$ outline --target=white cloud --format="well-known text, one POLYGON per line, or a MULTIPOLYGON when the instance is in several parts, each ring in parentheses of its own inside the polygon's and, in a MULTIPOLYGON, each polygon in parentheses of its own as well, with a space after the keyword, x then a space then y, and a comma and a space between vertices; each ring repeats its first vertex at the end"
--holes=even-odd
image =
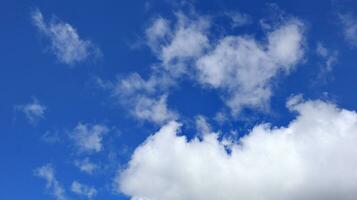
MULTIPOLYGON (((200 16, 193 12, 188 16, 178 11, 175 20, 170 21, 161 17, 156 18, 146 30, 147 43, 159 60, 153 67, 147 79, 143 79, 139 74, 134 73, 120 80, 115 84, 111 84, 113 96, 118 97, 123 106, 128 108, 132 116, 138 119, 155 123, 161 125, 171 120, 178 118, 178 114, 170 108, 167 102, 168 95, 172 92, 172 88, 177 85, 182 79, 187 78, 192 81, 199 82, 203 86, 208 86, 218 89, 227 105, 231 108, 233 115, 237 114, 245 107, 264 110, 269 107, 269 102, 272 95, 273 80, 281 73, 288 74, 302 58, 304 50, 303 44, 304 40, 304 26, 301 21, 295 19, 287 20, 274 30, 268 32, 263 41, 259 41, 248 35, 234 36, 227 36, 209 39, 211 30, 211 17, 200 16)), ((101 80, 97 83, 103 88, 109 85, 101 80)))
POLYGON ((80 170, 80 171, 84 172, 88 174, 93 174, 99 167, 98 165, 90 161, 88 157, 82 160, 77 160, 74 162, 75 166, 79 168, 80 170))
POLYGON ((40 167, 34 171, 35 175, 44 179, 45 179, 46 183, 46 187, 49 191, 55 198, 57 200, 67 200, 67 198, 65 195, 65 191, 61 185, 58 181, 55 176, 55 172, 51 164, 48 164, 41 167, 40 167))
POLYGON ((88 199, 92 199, 97 193, 97 190, 93 187, 88 186, 80 183, 77 181, 73 181, 71 187, 71 191, 79 195, 87 197, 88 199))
POLYGON ((33 98, 33 102, 22 105, 19 105, 15 106, 16 110, 19 110, 23 112, 29 122, 30 123, 34 125, 38 123, 39 120, 44 119, 44 115, 46 110, 47 110, 47 107, 39 102, 36 98, 33 98))
POLYGON ((79 152, 88 152, 86 153, 100 152, 103 148, 102 139, 103 141, 103 135, 107 133, 109 130, 106 126, 98 124, 88 124, 78 123, 77 125, 72 132, 70 136, 70 137, 75 143, 75 144, 78 148, 79 152))
POLYGON ((339 18, 343 27, 343 33, 346 41, 351 45, 356 47, 357 45, 357 21, 353 15, 349 14, 339 14, 339 18))
POLYGON ((192 18, 180 13, 177 16, 177 22, 172 26, 172 22, 163 18, 159 18, 153 22, 146 32, 149 45, 160 60, 164 70, 167 70, 176 78, 186 73, 191 79, 196 80, 203 84, 219 89, 222 92, 227 105, 232 109, 233 114, 239 113, 243 107, 266 109, 269 105, 269 101, 272 95, 272 80, 276 78, 279 73, 289 73, 298 62, 302 60, 304 51, 304 26, 302 22, 297 19, 283 20, 282 24, 270 32, 268 32, 264 41, 259 41, 248 35, 232 36, 226 36, 213 40, 209 40, 210 24, 211 23, 208 17, 204 17, 194 14, 192 18))
POLYGON ((191 199, 198 200, 237 199, 256 200, 260 199, 273 200, 292 200, 305 199, 324 200, 328 199, 353 200, 357 195, 357 113, 339 108, 332 104, 320 101, 304 101, 296 97, 288 102, 288 106, 291 110, 299 112, 297 118, 285 127, 272 127, 268 124, 262 124, 257 126, 248 134, 238 141, 232 141, 228 147, 218 139, 218 135, 214 133, 208 134, 201 140, 194 138, 189 141, 182 134, 178 135, 180 124, 176 122, 168 123, 136 149, 128 166, 117 178, 118 190, 134 199, 157 200, 183 200, 191 199))
POLYGON ((158 74, 154 73, 150 76, 148 80, 142 79, 140 75, 134 73, 124 79, 121 79, 113 89, 113 95, 117 97, 121 101, 124 106, 129 108, 130 114, 139 120, 147 121, 155 123, 161 125, 169 121, 177 118, 177 114, 173 111, 168 108, 167 101, 167 92, 168 88, 175 84, 173 80, 169 75, 163 74, 158 74))
POLYGON ((205 18, 197 16, 192 16, 188 17, 181 13, 176 13, 177 20, 173 28, 170 27, 170 21, 162 18, 157 18, 146 31, 149 46, 153 49, 157 56, 162 62, 163 67, 175 76, 179 76, 182 74, 187 72, 187 65, 192 59, 196 59, 203 54, 205 50, 209 47, 209 41, 206 32, 209 27, 209 20, 205 18))
POLYGON ((159 53, 159 52, 161 48, 161 43, 171 34, 170 25, 169 21, 161 17, 159 17, 152 22, 152 23, 146 30, 147 43, 151 49, 155 52, 159 53))
POLYGON ((148 80, 144 80, 139 74, 135 73, 134 73, 132 74, 131 74, 126 78, 119 80, 119 81, 113 91, 114 95, 119 96, 128 96, 137 95, 139 92, 140 94, 155 95, 156 93, 160 93, 165 91, 174 84, 174 80, 168 75, 163 73, 159 74, 154 73, 149 76, 148 80))
POLYGON ((69 24, 58 20, 53 20, 48 23, 45 22, 42 13, 37 8, 32 14, 32 19, 35 25, 41 33, 45 35, 49 39, 51 43, 51 49, 60 62, 71 65, 73 65, 88 59, 90 57, 96 57, 100 54, 100 50, 88 40, 81 39, 77 32, 75 28, 69 24))
POLYGON ((234 114, 239 113, 243 107, 260 108, 266 107, 272 95, 271 84, 273 79, 281 72, 288 73, 301 59, 303 55, 303 24, 297 20, 289 20, 273 31, 267 34, 267 43, 260 42, 249 36, 227 36, 221 39, 213 50, 198 60, 197 65, 199 80, 201 83, 206 84, 214 88, 222 89, 229 96, 226 100, 227 105, 231 108, 234 114))
POLYGON ((150 98, 143 96, 142 96, 137 99, 137 103, 135 106, 134 110, 132 111, 133 115, 142 120, 147 120, 153 122, 157 124, 162 124, 170 120, 178 118, 177 117, 176 113, 170 111, 167 107, 167 97, 168 96, 164 95, 157 98, 159 99, 150 98))

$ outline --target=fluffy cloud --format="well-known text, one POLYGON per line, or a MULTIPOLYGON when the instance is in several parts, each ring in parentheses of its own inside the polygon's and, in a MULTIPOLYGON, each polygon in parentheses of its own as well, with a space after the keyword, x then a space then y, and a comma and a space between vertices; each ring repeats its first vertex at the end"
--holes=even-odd
POLYGON ((134 199, 151 200, 187 200, 244 199, 253 200, 257 199, 276 200, 287 200, 309 199, 322 200, 330 199, 353 200, 357 195, 357 112, 338 108, 333 104, 320 101, 302 101, 298 98, 293 98, 288 103, 289 108, 298 113, 298 117, 285 127, 272 127, 268 124, 262 124, 253 128, 251 132, 236 142, 224 143, 218 139, 218 135, 214 133, 206 134, 202 140, 195 138, 189 141, 179 133, 180 124, 173 121, 162 127, 158 132, 151 136, 140 146, 136 149, 128 166, 117 179, 118 185, 118 190, 134 199))
POLYGON ((271 85, 272 79, 280 72, 289 72, 297 63, 302 58, 303 52, 303 24, 297 20, 291 20, 286 22, 271 32, 267 33, 267 41, 262 43, 249 36, 228 36, 221 39, 218 44, 212 51, 198 60, 197 65, 199 81, 212 87, 222 89, 228 94, 227 104, 232 110, 234 114, 238 113, 243 107, 260 108, 266 107, 272 94, 271 85))
POLYGON ((171 25, 172 22, 162 18, 158 18, 146 31, 149 45, 157 56, 162 62, 163 69, 168 71, 175 77, 186 74, 193 80, 220 90, 224 95, 224 99, 234 115, 238 113, 245 107, 263 109, 269 106, 269 101, 272 94, 272 81, 280 73, 288 74, 302 58, 304 51, 304 26, 302 22, 297 19, 286 20, 272 31, 268 32, 264 41, 258 41, 254 37, 247 35, 230 35, 218 38, 214 40, 209 40, 210 22, 209 18, 195 15, 190 18, 180 13, 175 24, 171 25))
POLYGON ((65 191, 61 185, 58 181, 55 176, 55 172, 51 164, 47 164, 39 168, 34 171, 35 175, 44 179, 45 179, 46 183, 46 187, 55 198, 57 200, 67 200, 67 198, 65 195, 65 191))
POLYGON ((162 66, 172 74, 176 76, 182 75, 183 73, 187 73, 187 66, 191 61, 196 59, 203 54, 205 50, 209 47, 209 41, 206 33, 209 27, 209 20, 203 17, 197 16, 192 16, 188 17, 182 13, 176 13, 177 20, 174 26, 170 26, 170 21, 162 18, 157 18, 146 31, 149 46, 153 49, 157 56, 162 62, 162 66))
POLYGON ((176 118, 176 114, 168 109, 167 106, 167 97, 168 96, 164 95, 160 97, 159 98, 159 99, 148 98, 144 96, 138 98, 138 101, 133 111, 134 115, 139 119, 149 120, 150 121, 155 123, 160 124, 164 123, 171 119, 175 119, 176 118))
POLYGON ((80 38, 75 28, 70 25, 70 24, 56 20, 53 20, 48 23, 45 22, 42 14, 38 9, 32 13, 32 19, 37 29, 49 39, 51 43, 51 49, 60 62, 67 64, 73 65, 77 63, 81 62, 91 57, 96 57, 100 54, 100 50, 92 44, 92 42, 88 40, 84 40, 80 38))
MULTIPOLYGON (((272 81, 280 74, 289 73, 302 58, 304 51, 304 24, 297 19, 286 20, 272 31, 268 32, 264 40, 260 41, 249 35, 230 35, 216 38, 211 35, 211 18, 199 15, 194 12, 187 16, 181 12, 177 12, 175 20, 170 20, 160 17, 156 18, 146 30, 147 43, 159 61, 153 68, 146 81, 138 74, 134 73, 120 80, 113 89, 113 94, 118 97, 130 111, 131 115, 138 119, 153 122, 160 125, 177 118, 177 114, 168 107, 167 98, 171 91, 171 88, 184 78, 200 83, 204 87, 208 86, 217 89, 221 94, 223 99, 231 109, 234 116, 246 107, 263 110, 269 106, 269 102, 272 95, 272 81)), ((100 85, 104 85, 101 80, 100 85)))
POLYGON ((78 123, 78 124, 74 129, 71 134, 70 137, 78 148, 79 152, 86 152, 88 153, 99 152, 102 150, 103 146, 102 142, 103 138, 103 135, 107 133, 109 130, 106 126, 98 124, 88 124, 78 123))
POLYGON ((73 181, 71 187, 71 191, 79 195, 87 197, 88 199, 92 199, 97 193, 97 190, 93 187, 88 186, 80 183, 77 181, 73 181))
POLYGON ((22 105, 18 105, 15 107, 17 111, 18 110, 22 111, 25 115, 27 119, 29 122, 30 123, 34 125, 37 124, 38 121, 44 118, 45 110, 46 112, 47 107, 39 102, 36 98, 33 98, 33 102, 22 105))

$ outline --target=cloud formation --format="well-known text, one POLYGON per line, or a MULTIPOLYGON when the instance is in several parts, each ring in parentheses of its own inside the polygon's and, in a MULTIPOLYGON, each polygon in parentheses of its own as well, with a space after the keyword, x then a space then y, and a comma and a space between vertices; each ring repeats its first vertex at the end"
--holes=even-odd
POLYGON ((160 17, 156 18, 145 31, 147 43, 150 48, 159 61, 152 69, 151 73, 145 81, 139 74, 134 73, 118 81, 113 90, 114 96, 117 96, 124 105, 130 108, 131 115, 138 119, 152 122, 161 125, 167 122, 178 118, 178 114, 169 108, 167 98, 173 86, 177 85, 184 78, 194 82, 198 82, 204 88, 209 87, 217 89, 227 106, 231 109, 231 113, 235 116, 244 108, 259 109, 263 111, 269 108, 270 99, 273 94, 272 84, 279 74, 288 74, 303 59, 304 49, 304 24, 296 18, 285 19, 279 24, 271 27, 270 31, 266 32, 265 38, 261 41, 250 35, 227 35, 216 38, 211 36, 212 26, 212 17, 199 15, 195 13, 187 15, 181 12, 176 12, 176 20, 170 20, 160 17))
POLYGON ((151 74, 149 78, 145 81, 138 73, 133 73, 127 77, 119 80, 113 88, 112 86, 112 92, 113 96, 117 98, 123 106, 128 108, 130 114, 137 119, 141 121, 146 121, 151 122, 155 124, 161 125, 166 123, 171 120, 177 119, 177 113, 174 111, 168 108, 167 102, 168 90, 174 83, 173 79, 169 75, 161 73, 155 73, 151 74))
POLYGON ((18 105, 14 108, 24 113, 26 117, 30 124, 35 125, 37 124, 39 120, 44 119, 45 112, 47 109, 47 107, 39 102, 36 98, 33 98, 33 101, 29 103, 22 105, 18 105))
POLYGON ((90 153, 95 153, 100 152, 103 148, 102 139, 103 141, 103 135, 109 132, 109 128, 103 125, 97 124, 90 124, 78 123, 77 125, 72 132, 70 136, 70 137, 74 142, 79 152, 90 153))
POLYGON ((84 196, 88 198, 89 199, 93 199, 93 197, 97 194, 97 190, 93 187, 88 186, 81 183, 77 181, 73 181, 71 187, 71 191, 81 196, 84 196))
POLYGON ((243 107, 258 108, 262 108, 267 107, 272 93, 271 85, 273 78, 282 72, 288 74, 303 56, 303 24, 297 20, 290 20, 281 25, 273 31, 268 33, 266 42, 260 42, 250 36, 228 36, 221 39, 213 50, 198 60, 197 65, 199 82, 224 91, 228 97, 224 97, 228 106, 232 109, 233 114, 239 113, 243 107))
POLYGON ((32 14, 32 19, 34 24, 41 33, 48 38, 51 44, 51 50, 56 57, 61 62, 65 64, 73 65, 81 62, 86 60, 91 57, 98 57, 100 54, 100 50, 90 41, 81 39, 77 32, 75 28, 69 24, 58 20, 51 20, 50 22, 46 23, 43 16, 41 12, 37 8, 32 14))
POLYGON ((355 47, 357 46, 357 21, 353 15, 349 14, 339 14, 339 18, 342 25, 344 37, 347 42, 351 45, 355 47))
POLYGON ((179 134, 180 124, 174 121, 162 127, 158 132, 151 136, 140 146, 136 149, 127 167, 117 178, 118 190, 134 199, 151 200, 190 200, 243 199, 256 200, 260 199, 273 200, 290 200, 307 199, 324 200, 328 199, 353 200, 357 195, 357 133, 357 112, 338 108, 333 104, 320 101, 304 101, 296 97, 289 100, 287 106, 299 115, 285 127, 272 127, 268 124, 262 124, 253 128, 251 132, 239 140, 228 143, 220 141, 216 133, 205 134, 202 140, 195 138, 189 141, 186 137, 179 134))
POLYGON ((92 163, 88 157, 84 158, 86 159, 79 160, 75 160, 74 163, 74 165, 80 169, 80 171, 84 172, 91 175, 92 174, 99 168, 99 166, 93 162, 92 163))
POLYGON ((323 63, 320 69, 318 76, 319 81, 323 80, 327 78, 328 73, 332 72, 334 64, 335 66, 338 60, 338 51, 336 50, 332 50, 327 48, 323 43, 319 42, 317 45, 316 52, 319 57, 323 59, 323 63))
POLYGON ((67 200, 67 198, 65 194, 65 190, 64 189, 58 181, 55 176, 55 172, 51 164, 47 164, 41 167, 40 167, 34 171, 34 174, 39 177, 44 179, 46 182, 46 187, 49 191, 55 198, 57 200, 67 200))
POLYGON ((148 44, 156 55, 161 61, 161 65, 170 73, 174 76, 180 76, 188 72, 187 68, 190 63, 202 55, 209 46, 209 41, 207 32, 211 22, 206 18, 199 15, 187 16, 179 11, 176 15, 176 20, 174 25, 168 20, 160 17, 153 21, 153 23, 147 28, 146 33, 148 44))

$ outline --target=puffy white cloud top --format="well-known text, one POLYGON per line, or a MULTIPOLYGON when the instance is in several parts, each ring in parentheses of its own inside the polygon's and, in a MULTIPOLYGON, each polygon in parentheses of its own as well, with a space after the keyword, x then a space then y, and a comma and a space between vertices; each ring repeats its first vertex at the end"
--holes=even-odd
POLYGON ((292 110, 298 112, 298 116, 286 127, 272 127, 268 124, 262 124, 253 128, 251 132, 237 142, 226 143, 219 140, 216 133, 205 134, 202 140, 196 138, 189 141, 183 136, 178 135, 180 123, 173 121, 162 127, 158 132, 151 136, 140 146, 136 149, 127 167, 117 178, 118 190, 131 197, 138 200, 235 200, 239 199, 250 200, 299 200, 303 199, 326 200, 330 199, 349 200, 356 199, 357 195, 357 114, 352 111, 338 108, 333 104, 320 101, 300 101, 295 98, 288 102, 288 107, 292 110))
POLYGON ((208 54, 198 59, 197 66, 199 73, 199 82, 209 85, 214 88, 222 89, 227 92, 228 96, 223 96, 227 104, 231 109, 234 115, 239 113, 243 107, 258 108, 267 108, 273 92, 272 91, 273 80, 281 72, 289 73, 302 59, 304 51, 304 26, 302 22, 298 20, 289 20, 271 32, 266 35, 267 41, 265 44, 257 40, 250 36, 228 36, 221 39, 216 47, 208 54))

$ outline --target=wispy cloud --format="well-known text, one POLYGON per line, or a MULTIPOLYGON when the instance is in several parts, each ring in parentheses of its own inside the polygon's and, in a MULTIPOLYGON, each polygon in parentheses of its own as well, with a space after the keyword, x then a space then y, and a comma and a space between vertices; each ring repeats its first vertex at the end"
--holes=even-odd
POLYGON ((264 111, 268 110, 273 92, 272 88, 276 79, 280 75, 288 74, 303 60, 304 52, 305 27, 302 21, 293 17, 280 17, 278 23, 271 25, 269 30, 265 30, 266 35, 262 41, 257 39, 252 35, 230 35, 214 37, 210 34, 211 30, 212 17, 199 15, 194 12, 187 15, 182 12, 175 13, 176 18, 172 20, 161 17, 155 18, 145 32, 146 42, 159 61, 152 69, 147 79, 143 79, 139 74, 134 73, 125 78, 121 78, 116 84, 108 84, 104 81, 97 81, 99 86, 103 88, 111 87, 113 96, 119 97, 120 101, 124 103, 124 107, 128 107, 131 114, 138 119, 153 122, 161 125, 173 119, 179 118, 178 114, 171 109, 167 100, 174 86, 178 85, 181 80, 186 79, 198 84, 204 88, 214 88, 221 94, 223 100, 229 108, 235 118, 244 108, 264 111))
POLYGON ((81 196, 84 196, 88 198, 88 199, 92 199, 97 193, 97 190, 93 187, 88 186, 81 183, 77 181, 73 181, 71 187, 71 191, 81 196))
POLYGON ((35 176, 37 176, 44 179, 46 182, 46 187, 49 192, 54 196, 56 200, 67 200, 67 198, 65 194, 65 190, 64 189, 56 178, 55 176, 55 172, 51 164, 47 164, 41 167, 40 167, 34 171, 35 176))
POLYGON ((103 125, 97 124, 90 124, 78 123, 74 130, 70 133, 70 137, 73 141, 78 149, 79 152, 83 153, 92 153, 99 152, 103 149, 103 145, 102 143, 104 134, 106 134, 109 130, 109 128, 103 125))
POLYGON ((329 73, 331 73, 333 69, 333 66, 337 63, 338 59, 338 51, 336 50, 332 50, 327 48, 323 43, 319 42, 318 44, 317 42, 316 53, 322 60, 323 58, 323 62, 321 66, 320 71, 317 78, 318 78, 318 81, 326 81, 328 77, 327 77, 329 73))
POLYGON ((41 140, 49 144, 53 144, 61 142, 60 134, 58 130, 49 130, 47 131, 42 135, 41 140))
POLYGON ((79 168, 80 170, 80 171, 84 172, 88 174, 93 174, 99 167, 98 165, 93 162, 92 163, 88 157, 84 158, 86 159, 80 160, 75 160, 74 162, 75 166, 79 168))
POLYGON ((21 105, 17 105, 15 106, 15 110, 23 112, 25 115, 30 124, 35 125, 42 119, 44 119, 45 112, 47 109, 47 107, 39 102, 37 98, 34 97, 32 101, 32 102, 25 104, 21 105))
POLYGON ((174 81, 169 74, 163 73, 152 73, 146 81, 138 74, 134 73, 129 76, 125 78, 119 80, 112 89, 112 93, 121 103, 125 107, 127 107, 130 114, 137 119, 141 121, 148 121, 157 124, 161 125, 171 120, 178 118, 178 114, 172 110, 168 107, 167 98, 168 89, 174 85, 174 81))
POLYGON ((357 22, 356 17, 351 14, 341 14, 340 12, 339 17, 340 21, 342 25, 343 31, 343 32, 345 39, 351 46, 356 47, 357 47, 357 22))
POLYGON ((226 15, 231 18, 232 23, 232 27, 235 28, 247 25, 252 23, 252 17, 247 14, 239 12, 226 12, 226 15))
POLYGON ((81 39, 76 30, 73 26, 67 23, 61 21, 57 19, 53 19, 47 23, 44 19, 43 15, 39 9, 36 9, 31 15, 34 24, 41 33, 48 38, 51 44, 51 50, 60 62, 66 64, 73 65, 91 58, 97 57, 101 54, 99 49, 90 41, 81 39))

